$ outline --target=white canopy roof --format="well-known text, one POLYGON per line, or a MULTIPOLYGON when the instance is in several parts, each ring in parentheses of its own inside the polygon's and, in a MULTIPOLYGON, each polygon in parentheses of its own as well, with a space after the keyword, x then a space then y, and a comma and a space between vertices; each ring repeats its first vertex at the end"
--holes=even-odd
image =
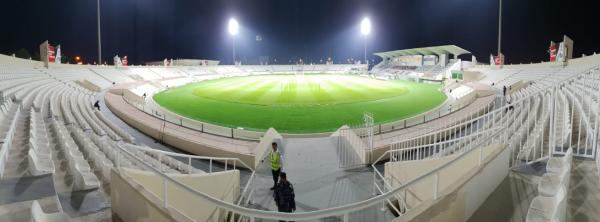
POLYGON ((470 52, 457 46, 453 45, 443 45, 445 46, 440 46, 428 47, 418 48, 399 50, 385 52, 373 53, 383 59, 396 57, 400 56, 413 55, 434 55, 451 54, 457 56, 464 54, 470 54, 470 52))

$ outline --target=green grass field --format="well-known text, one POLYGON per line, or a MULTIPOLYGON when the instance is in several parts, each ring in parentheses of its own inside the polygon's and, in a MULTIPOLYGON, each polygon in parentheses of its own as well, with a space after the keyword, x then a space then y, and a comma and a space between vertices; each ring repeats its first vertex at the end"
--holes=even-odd
POLYGON ((349 75, 270 75, 266 76, 233 77, 194 83, 160 92, 154 96, 154 100, 161 106, 181 115, 194 119, 223 126, 256 130, 265 130, 272 127, 283 133, 309 133, 334 131, 342 125, 361 123, 363 112, 372 112, 376 123, 389 122, 413 116, 436 107, 446 99, 445 95, 439 91, 439 85, 423 84, 406 81, 384 81, 349 75))

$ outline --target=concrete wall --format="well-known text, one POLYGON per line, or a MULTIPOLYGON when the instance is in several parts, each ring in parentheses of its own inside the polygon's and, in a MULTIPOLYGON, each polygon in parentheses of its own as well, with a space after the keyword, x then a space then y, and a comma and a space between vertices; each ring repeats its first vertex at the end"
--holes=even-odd
MULTIPOLYGON (((145 134, 154 138, 161 138, 164 142, 177 148, 197 155, 201 155, 219 157, 231 157, 240 159, 240 160, 250 167, 255 166, 255 155, 247 153, 243 153, 237 152, 233 149, 219 149, 221 148, 203 145, 189 139, 189 136, 182 133, 175 133, 171 130, 165 130, 164 134, 160 132, 161 125, 162 121, 145 121, 141 118, 137 118, 135 115, 142 112, 127 104, 129 111, 120 107, 117 109, 118 104, 112 104, 117 100, 124 100, 121 96, 110 93, 105 93, 105 101, 107 106, 112 112, 126 123, 139 130, 145 134)), ((170 123, 166 123, 168 128, 175 126, 170 123)), ((156 118, 144 113, 141 114, 147 115, 151 118, 156 118)), ((236 165, 239 167, 244 167, 241 165, 236 165)))
POLYGON ((129 100, 138 103, 142 104, 145 103, 145 99, 141 96, 140 96, 133 92, 129 89, 122 89, 122 96, 126 97, 129 100))
POLYGON ((83 80, 77 80, 76 83, 85 88, 91 91, 98 92, 102 91, 101 90, 101 87, 96 85, 90 81, 86 79, 81 79, 83 80))
POLYGON ((475 89, 478 98, 490 96, 496 94, 496 90, 493 88, 487 85, 476 82, 469 82, 464 84, 466 85, 474 89, 475 89))
POLYGON ((23 66, 28 67, 40 68, 44 67, 44 64, 42 62, 38 61, 31 60, 18 58, 6 55, 0 54, 0 64, 6 64, 23 66))
MULTIPOLYGON (((472 150, 460 159, 439 172, 438 199, 433 200, 434 177, 430 176, 411 186, 407 189, 406 200, 410 209, 407 214, 393 221, 466 221, 472 215, 508 174, 508 165, 510 150, 498 144, 484 147, 482 153, 477 149, 472 150), (483 156, 482 167, 479 166, 479 155, 483 156)), ((455 158, 458 154, 430 160, 391 162, 385 164, 385 178, 395 178, 391 186, 396 187, 455 158)))
POLYGON ((484 76, 481 72, 475 71, 463 71, 463 82, 474 82, 482 79, 484 76))
MULTIPOLYGON (((223 221, 227 218, 227 213, 204 201, 200 198, 196 198, 190 193, 175 185, 171 184, 167 184, 167 192, 168 208, 163 208, 163 184, 162 177, 150 172, 124 168, 113 168, 111 175, 111 194, 112 210, 115 215, 124 221, 223 221)), ((181 175, 172 175, 172 178, 198 191, 219 199, 232 203, 238 198, 240 187, 240 176, 238 170, 229 171, 209 174, 181 175)))

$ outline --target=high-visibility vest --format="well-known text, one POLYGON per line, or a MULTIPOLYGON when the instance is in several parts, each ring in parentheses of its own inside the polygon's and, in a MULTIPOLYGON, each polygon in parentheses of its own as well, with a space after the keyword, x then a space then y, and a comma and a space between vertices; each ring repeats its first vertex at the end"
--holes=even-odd
POLYGON ((271 163, 271 166, 273 170, 279 170, 281 167, 281 161, 280 154, 277 150, 276 152, 271 151, 269 155, 269 159, 271 163))

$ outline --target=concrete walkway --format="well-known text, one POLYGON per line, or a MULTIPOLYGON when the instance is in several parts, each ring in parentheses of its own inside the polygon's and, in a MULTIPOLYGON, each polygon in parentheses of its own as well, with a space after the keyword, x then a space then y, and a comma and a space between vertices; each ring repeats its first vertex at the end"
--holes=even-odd
MULTIPOLYGON (((283 171, 287 173, 288 179, 294 186, 296 198, 297 212, 303 212, 340 206, 372 198, 373 188, 372 180, 373 174, 370 166, 351 171, 347 171, 339 167, 338 159, 335 144, 331 138, 324 138, 296 138, 284 139, 283 158, 284 164, 283 171)), ((273 184, 269 163, 265 162, 257 171, 257 177, 253 186, 255 190, 252 208, 275 211, 276 207, 272 197, 272 193, 269 189, 273 184)), ((387 211, 381 211, 381 205, 367 210, 351 215, 351 221, 389 221, 394 217, 387 211)), ((342 217, 330 218, 324 221, 339 221, 342 217)))

